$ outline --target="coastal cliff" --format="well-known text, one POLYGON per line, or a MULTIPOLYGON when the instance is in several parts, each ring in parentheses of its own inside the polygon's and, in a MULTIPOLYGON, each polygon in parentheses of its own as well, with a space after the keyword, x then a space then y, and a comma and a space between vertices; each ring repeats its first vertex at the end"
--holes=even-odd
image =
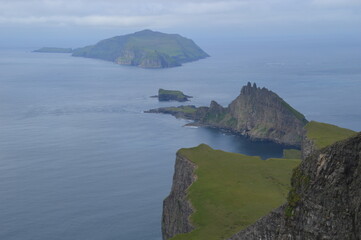
POLYGON ((193 211, 191 204, 187 198, 187 190, 196 179, 194 172, 196 167, 194 163, 193 163, 183 156, 178 152, 176 157, 175 170, 173 178, 173 182, 171 192, 168 197, 164 200, 163 204, 162 227, 162 233, 163 239, 169 239, 173 237, 178 234, 186 233, 191 231, 195 228, 191 224, 189 219, 193 211))
MULTIPOLYGON (((361 201, 361 192, 358 187, 361 183, 361 134, 353 131, 328 124, 312 121, 306 125, 306 136, 312 149, 299 165, 300 160, 295 159, 291 153, 286 154, 289 158, 262 160, 258 158, 234 153, 229 153, 213 149, 201 143, 198 147, 178 150, 172 190, 169 196, 164 200, 162 228, 163 239, 182 240, 194 239, 199 240, 227 239, 232 240, 251 240, 255 239, 266 240, 331 239, 345 239, 358 240, 360 235, 361 201)), ((220 107, 213 103, 213 108, 220 107)))
POLYGON ((283 144, 300 147, 302 142, 302 138, 304 134, 304 127, 308 122, 304 116, 288 104, 280 97, 275 93, 265 88, 260 88, 253 84, 249 83, 242 87, 240 95, 225 108, 213 100, 209 107, 204 107, 194 108, 194 106, 185 106, 153 109, 146 112, 155 113, 164 113, 171 114, 177 117, 182 117, 194 120, 194 125, 213 127, 227 130, 239 134, 244 135, 256 140, 268 140, 283 144), (186 109, 193 111, 184 111, 186 109))
POLYGON ((361 133, 344 141, 337 142, 332 145, 314 153, 302 161, 301 165, 295 169, 292 178, 292 187, 289 193, 287 203, 280 208, 274 211, 254 224, 230 238, 230 240, 243 240, 254 239, 269 240, 324 239, 338 240, 340 239, 357 240, 361 238, 361 191, 360 187, 361 181, 361 133), (272 228, 268 227, 271 223, 272 228))
POLYGON ((177 153, 172 189, 170 194, 165 200, 163 205, 162 231, 164 240, 170 239, 175 240, 213 240, 229 238, 240 230, 252 224, 286 201, 292 170, 299 164, 300 160, 294 159, 273 159, 263 160, 258 157, 215 150, 204 144, 191 148, 180 149, 177 153))

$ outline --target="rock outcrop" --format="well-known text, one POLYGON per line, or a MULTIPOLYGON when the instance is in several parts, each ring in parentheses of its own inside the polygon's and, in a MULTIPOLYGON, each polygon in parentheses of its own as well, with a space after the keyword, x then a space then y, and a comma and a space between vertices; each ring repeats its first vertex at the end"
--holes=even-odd
POLYGON ((193 212, 191 204, 187 199, 187 190, 196 179, 194 172, 196 165, 190 161, 186 158, 177 153, 174 176, 173 177, 173 183, 170 195, 164 200, 163 204, 162 227, 162 231, 163 239, 169 239, 178 234, 186 233, 192 231, 194 228, 190 222, 189 218, 193 212))
POLYGON ((294 170, 292 181, 292 188, 288 197, 288 201, 285 205, 266 216, 251 226, 233 236, 230 240, 246 240, 250 239, 271 240, 325 239, 332 240, 346 239, 351 240, 361 240, 361 132, 354 137, 336 143, 319 151, 314 152, 302 162, 300 166, 294 170))
MULTIPOLYGON (((293 108, 275 93, 265 88, 260 88, 253 84, 249 83, 241 89, 241 93, 228 107, 224 108, 216 102, 212 101, 209 107, 199 107, 197 110, 187 114, 187 118, 195 121, 194 125, 200 125, 224 129, 239 134, 244 135, 256 140, 268 140, 283 144, 297 146, 301 146, 302 138, 304 134, 304 126, 308 122, 304 116, 293 108)), ((148 112, 168 113, 176 116, 181 116, 175 111, 176 107, 149 110, 148 112), (174 110, 171 113, 169 111, 170 109, 174 110)), ((182 106, 177 109, 185 108, 187 106, 182 106)))

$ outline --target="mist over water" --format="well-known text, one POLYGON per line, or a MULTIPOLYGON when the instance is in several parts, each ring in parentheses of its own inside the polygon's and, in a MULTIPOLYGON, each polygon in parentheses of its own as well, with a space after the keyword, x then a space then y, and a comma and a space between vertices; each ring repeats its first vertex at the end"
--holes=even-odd
POLYGON ((241 87, 249 81, 274 91, 309 119, 330 123, 360 131, 361 125, 360 91, 361 87, 361 58, 360 49, 347 46, 311 48, 280 45, 276 46, 249 44, 224 48, 209 45, 204 48, 212 57, 176 68, 153 70, 121 66, 93 59, 75 58, 67 54, 41 54, 23 50, 1 50, 0 55, 0 215, 0 239, 13 240, 36 239, 87 240, 120 239, 161 239, 160 226, 162 201, 170 191, 176 150, 180 148, 196 146, 203 142, 217 149, 259 156, 263 158, 282 156, 283 146, 264 142, 252 142, 242 137, 226 134, 213 129, 182 127, 188 122, 167 115, 145 114, 144 110, 157 107, 181 105, 177 102, 163 103, 149 97, 157 93, 158 88, 182 90, 186 94, 194 97, 190 103, 197 106, 208 105, 212 99, 226 106, 239 94, 241 87))

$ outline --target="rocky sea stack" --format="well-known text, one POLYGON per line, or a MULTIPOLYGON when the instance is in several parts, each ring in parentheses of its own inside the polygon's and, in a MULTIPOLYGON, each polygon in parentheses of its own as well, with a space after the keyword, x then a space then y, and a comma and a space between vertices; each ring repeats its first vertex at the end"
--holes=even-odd
POLYGON ((144 30, 135 33, 121 36, 118 36, 103 40, 94 45, 76 49, 73 52, 73 56, 101 59, 114 62, 118 64, 125 65, 136 66, 144 68, 164 68, 180 66, 184 63, 198 60, 204 58, 209 57, 210 56, 206 53, 190 39, 185 38, 177 34, 167 34, 148 30, 144 30))

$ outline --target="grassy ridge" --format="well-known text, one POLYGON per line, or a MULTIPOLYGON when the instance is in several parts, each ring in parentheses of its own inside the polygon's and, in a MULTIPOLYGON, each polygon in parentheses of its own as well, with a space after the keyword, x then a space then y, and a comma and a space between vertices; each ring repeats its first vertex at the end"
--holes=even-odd
POLYGON ((307 139, 308 138, 312 140, 313 140, 316 146, 316 148, 320 149, 336 142, 337 141, 343 140, 355 134, 356 134, 356 132, 348 129, 329 124, 317 122, 315 121, 311 121, 305 126, 307 139))
POLYGON ((173 238, 175 240, 200 240, 225 239, 254 222, 258 219, 285 202, 289 188, 289 184, 292 171, 299 163, 299 160, 278 159, 262 160, 258 157, 253 157, 240 154, 224 152, 219 150, 215 150, 203 144, 197 147, 186 149, 182 149, 178 152, 194 162, 198 167, 196 170, 197 180, 189 189, 188 197, 196 211, 191 217, 192 223, 196 226, 196 230, 190 233, 179 235, 173 238))

